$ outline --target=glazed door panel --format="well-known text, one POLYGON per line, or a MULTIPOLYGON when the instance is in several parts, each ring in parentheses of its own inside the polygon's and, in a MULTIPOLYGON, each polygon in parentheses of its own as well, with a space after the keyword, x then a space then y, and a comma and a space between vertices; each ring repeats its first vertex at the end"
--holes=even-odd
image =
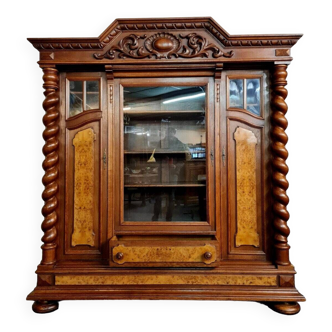
POLYGON ((64 215, 64 237, 60 243, 63 248, 63 255, 72 259, 93 259, 102 257, 102 244, 106 237, 105 212, 107 208, 105 203, 106 197, 106 170, 107 162, 106 155, 107 139, 106 135, 107 115, 107 109, 105 103, 105 76, 100 73, 63 73, 61 77, 61 92, 65 101, 63 108, 63 116, 61 120, 64 124, 65 132, 63 132, 63 150, 65 157, 63 176, 63 190, 65 198, 64 215))
POLYGON ((235 259, 266 260, 266 239, 269 233, 269 212, 267 208, 270 192, 266 182, 269 175, 268 162, 269 157, 268 136, 269 132, 268 115, 269 106, 268 73, 261 71, 224 71, 222 77, 223 108, 225 111, 226 117, 223 124, 226 134, 225 154, 227 155, 227 220, 227 235, 223 233, 223 238, 227 243, 227 250, 224 245, 224 251, 228 259, 235 259))
MULTIPOLYGON (((115 79, 114 84, 114 108, 112 112, 112 131, 113 139, 110 153, 113 157, 109 183, 111 190, 109 205, 114 207, 112 215, 109 219, 109 225, 113 222, 114 232, 109 244, 110 265, 119 267, 138 266, 213 266, 220 258, 220 244, 216 239, 216 224, 219 220, 216 211, 215 168, 215 137, 214 79, 201 77, 195 78, 115 79)), ((113 90, 113 84, 108 85, 113 90)))
POLYGON ((119 106, 114 111, 113 127, 115 139, 113 147, 115 164, 113 169, 120 171, 113 174, 113 193, 115 235, 124 235, 136 232, 155 235, 162 234, 192 234, 211 235, 215 234, 215 162, 214 90, 213 79, 205 78, 191 78, 171 79, 127 79, 117 80, 115 87, 115 96, 119 96, 119 106))
POLYGON ((263 192, 263 173, 261 160, 263 151, 262 142, 262 137, 264 137, 264 128, 256 127, 247 124, 236 118, 228 117, 227 122, 228 137, 229 141, 228 150, 228 196, 229 238, 228 249, 230 255, 241 255, 241 256, 262 254, 262 250, 264 241, 264 232, 262 232, 264 207, 263 192))

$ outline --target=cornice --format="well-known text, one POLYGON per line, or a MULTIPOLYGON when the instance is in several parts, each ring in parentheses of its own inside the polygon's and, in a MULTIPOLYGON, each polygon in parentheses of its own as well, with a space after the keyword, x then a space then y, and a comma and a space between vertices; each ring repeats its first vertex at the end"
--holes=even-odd
POLYGON ((230 35, 215 21, 210 17, 201 17, 197 18, 168 18, 128 19, 116 19, 98 38, 27 38, 38 51, 51 50, 100 50, 112 43, 114 39, 124 32, 131 32, 136 33, 149 31, 153 32, 184 31, 206 30, 219 41, 222 47, 227 48, 237 48, 258 47, 262 48, 267 47, 292 47, 301 38, 302 34, 282 35, 230 35))

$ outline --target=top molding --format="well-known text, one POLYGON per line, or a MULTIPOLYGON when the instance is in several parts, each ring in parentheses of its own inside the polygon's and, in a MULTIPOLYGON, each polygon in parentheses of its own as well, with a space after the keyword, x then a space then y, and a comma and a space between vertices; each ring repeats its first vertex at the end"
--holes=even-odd
MULTIPOLYGON (((117 19, 97 38, 27 38, 39 52, 80 51, 93 51, 92 55, 94 62, 101 60, 106 61, 124 59, 162 59, 189 58, 232 58, 234 50, 253 48, 263 49, 268 48, 281 48, 290 49, 301 38, 302 34, 284 35, 230 35, 214 20, 210 17, 200 17, 198 18, 159 18, 137 19, 117 19)), ((279 56, 287 56, 290 61, 289 52, 280 52, 279 56)), ((55 58, 50 55, 50 60, 55 58)))

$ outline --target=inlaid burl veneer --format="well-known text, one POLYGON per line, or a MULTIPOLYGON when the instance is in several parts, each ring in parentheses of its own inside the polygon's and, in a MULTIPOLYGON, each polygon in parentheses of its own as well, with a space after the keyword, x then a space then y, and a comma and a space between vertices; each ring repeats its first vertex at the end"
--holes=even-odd
POLYGON ((211 18, 170 18, 166 19, 117 19, 97 38, 34 38, 28 39, 40 53, 39 64, 44 74, 44 154, 43 231, 42 260, 37 269, 37 286, 27 298, 34 301, 33 310, 39 314, 57 310, 59 300, 90 299, 181 299, 258 301, 283 314, 297 314, 300 309, 298 302, 305 300, 295 287, 295 270, 289 259, 287 195, 287 137, 286 70, 292 59, 290 51, 302 35, 230 35, 211 18))

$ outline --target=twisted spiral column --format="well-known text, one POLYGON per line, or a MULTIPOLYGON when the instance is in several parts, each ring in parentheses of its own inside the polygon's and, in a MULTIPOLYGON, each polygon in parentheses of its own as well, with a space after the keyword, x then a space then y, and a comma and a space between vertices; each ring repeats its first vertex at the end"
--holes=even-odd
POLYGON ((42 229, 44 233, 42 240, 44 243, 41 247, 43 251, 41 265, 47 265, 54 264, 56 260, 56 246, 57 232, 56 228, 57 218, 57 214, 56 210, 58 205, 58 201, 56 197, 58 190, 58 159, 59 161, 58 150, 59 142, 57 137, 59 132, 59 127, 57 123, 59 115, 58 106, 59 102, 58 89, 58 71, 54 68, 43 68, 43 76, 44 84, 43 84, 45 99, 43 103, 43 107, 46 113, 43 118, 43 122, 46 128, 43 133, 45 144, 43 148, 43 154, 46 156, 42 166, 45 171, 42 181, 45 187, 42 196, 45 203, 42 209, 42 213, 44 217, 42 224, 42 229))
POLYGON ((285 146, 287 144, 288 138, 285 132, 288 124, 285 114, 287 113, 288 107, 285 101, 288 93, 285 87, 287 84, 287 65, 283 64, 277 64, 274 66, 273 81, 273 94, 271 104, 272 114, 271 118, 272 124, 272 152, 273 156, 272 161, 272 180, 273 188, 272 192, 274 201, 273 203, 274 221, 273 223, 275 231, 274 235, 275 245, 275 263, 278 265, 290 265, 289 256, 289 251, 290 247, 287 240, 290 232, 287 222, 289 218, 289 214, 287 210, 289 199, 286 193, 289 184, 286 178, 288 171, 288 167, 286 163, 288 156, 288 152, 285 146))

